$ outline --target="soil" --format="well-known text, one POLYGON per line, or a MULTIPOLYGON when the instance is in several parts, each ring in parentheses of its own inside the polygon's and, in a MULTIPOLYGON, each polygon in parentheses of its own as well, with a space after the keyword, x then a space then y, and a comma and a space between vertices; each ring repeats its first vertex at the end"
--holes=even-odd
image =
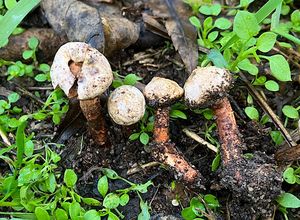
MULTIPOLYGON (((130 134, 139 129, 137 125, 125 127, 114 124, 107 113, 105 104, 102 107, 108 130, 109 143, 105 146, 96 146, 87 128, 85 119, 80 110, 78 100, 70 100, 70 109, 60 126, 53 126, 51 121, 33 122, 28 132, 35 132, 37 141, 49 141, 63 144, 66 146, 55 149, 63 156, 59 167, 62 171, 67 168, 73 168, 79 177, 77 188, 79 194, 85 197, 91 197, 100 198, 97 188, 97 180, 101 174, 100 167, 108 167, 114 170, 121 176, 133 182, 142 183, 152 180, 154 184, 147 193, 141 195, 147 201, 151 208, 152 219, 180 219, 181 207, 172 205, 172 200, 179 198, 182 206, 186 207, 193 196, 210 193, 216 195, 221 204, 220 216, 215 216, 216 219, 225 219, 229 212, 233 219, 252 219, 272 215, 274 211, 274 205, 271 203, 282 190, 290 187, 282 183, 281 173, 273 159, 273 155, 276 149, 268 133, 268 125, 263 126, 247 119, 243 111, 246 106, 246 90, 242 81, 236 80, 234 88, 230 91, 229 96, 245 146, 244 153, 252 153, 253 157, 249 159, 242 159, 234 164, 230 164, 226 167, 221 166, 217 172, 211 172, 211 165, 215 155, 211 150, 188 137, 182 132, 182 128, 187 128, 199 134, 203 134, 214 121, 208 121, 201 115, 191 110, 184 111, 188 116, 187 120, 180 119, 170 120, 170 138, 190 163, 194 165, 204 177, 203 184, 205 189, 177 182, 175 190, 171 190, 170 184, 175 178, 169 170, 161 166, 149 167, 131 175, 126 174, 129 169, 154 161, 149 152, 148 148, 137 141, 129 141, 130 134), (237 172, 242 173, 239 183, 235 177, 237 172)), ((124 76, 130 73, 138 73, 143 79, 142 83, 146 84, 155 76, 165 77, 174 80, 182 86, 187 76, 179 57, 173 47, 160 46, 150 49, 144 49, 141 53, 140 48, 131 47, 119 53, 110 60, 112 67, 124 76), (147 55, 144 60, 134 58, 142 55, 147 55)), ((128 220, 135 219, 139 212, 139 200, 136 194, 131 194, 129 205, 119 209, 128 220)), ((35 86, 35 80, 28 82, 20 78, 7 82, 5 77, 0 74, 0 86, 12 91, 17 91, 19 87, 35 86)), ((32 112, 40 106, 29 97, 22 93, 22 98, 15 104, 22 105, 24 112, 32 112)), ((128 186, 121 181, 112 181, 109 187, 111 191, 128 186)), ((299 211, 292 210, 289 215, 296 220, 300 215, 299 211)), ((271 103, 278 103, 278 97, 267 94, 271 103)), ((41 92, 42 98, 46 98, 50 91, 41 92)), ((215 129, 211 134, 214 138, 218 138, 215 129)), ((296 196, 300 190, 295 187, 294 191, 296 196)), ((102 97, 101 103, 105 103, 106 96, 102 97)), ((276 219, 284 219, 279 213, 276 219)), ((290 91, 297 91, 298 85, 290 91)), ((5 169, 2 163, 0 162, 1 169, 5 169)), ((2 68, 1 73, 6 71, 2 68)), ((296 94, 293 92, 292 97, 296 94)))

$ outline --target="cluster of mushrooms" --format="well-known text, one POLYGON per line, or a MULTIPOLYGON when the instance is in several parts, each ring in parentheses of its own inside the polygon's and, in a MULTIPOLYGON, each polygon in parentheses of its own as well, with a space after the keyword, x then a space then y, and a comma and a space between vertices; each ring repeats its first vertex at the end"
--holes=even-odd
MULTIPOLYGON (((211 66, 196 68, 189 77, 182 88, 174 81, 165 78, 155 77, 146 85, 142 91, 133 86, 127 85, 120 86, 110 93, 108 100, 108 112, 113 121, 120 125, 127 126, 138 122, 144 115, 146 102, 155 109, 154 136, 151 146, 151 155, 158 161, 168 166, 173 171, 176 178, 195 185, 202 185, 203 177, 195 167, 185 160, 183 155, 176 148, 175 144, 170 141, 169 132, 169 115, 170 105, 184 96, 186 104, 192 108, 206 107, 210 106, 214 111, 216 119, 221 146, 220 150, 222 158, 223 168, 225 172, 223 179, 229 188, 235 189, 238 184, 239 188, 248 192, 257 190, 255 184, 246 179, 248 172, 259 175, 259 186, 269 181, 275 181, 278 186, 282 180, 272 164, 263 164, 253 163, 247 167, 248 162, 243 158, 241 148, 243 144, 238 130, 233 111, 225 92, 230 88, 233 80, 232 74, 224 69, 211 66)), ((51 69, 51 77, 54 88, 59 87, 70 97, 78 96, 82 110, 87 120, 90 131, 98 145, 104 145, 107 137, 104 120, 101 114, 100 95, 107 90, 113 80, 113 74, 109 63, 105 57, 97 50, 84 43, 78 42, 69 42, 59 49, 54 59, 51 69)), ((272 188, 266 189, 272 191, 272 188)))

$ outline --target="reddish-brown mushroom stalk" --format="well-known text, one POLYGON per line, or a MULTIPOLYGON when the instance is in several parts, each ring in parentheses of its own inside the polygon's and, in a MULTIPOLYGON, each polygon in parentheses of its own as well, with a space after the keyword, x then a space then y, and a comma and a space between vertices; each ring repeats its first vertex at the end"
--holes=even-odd
POLYGON ((104 118, 101 111, 100 96, 110 85, 112 83, 113 77, 112 71, 109 63, 105 57, 97 50, 82 42, 71 42, 64 45, 57 51, 50 71, 53 87, 55 88, 59 86, 69 98, 77 96, 80 101, 81 109, 87 120, 90 131, 97 144, 103 145, 107 142, 107 137, 104 118))
POLYGON ((169 105, 176 100, 181 98, 183 94, 183 89, 175 82, 171 80, 158 77, 154 77, 146 86, 144 90, 144 94, 150 105, 156 108, 155 114, 154 131, 154 141, 152 144, 151 154, 156 160, 172 168, 175 172, 175 177, 189 183, 200 184, 202 177, 200 173, 191 165, 186 161, 182 153, 178 152, 176 148, 174 143, 170 142, 169 133, 169 105))
MULTIPOLYGON (((233 191, 232 207, 239 208, 246 208, 253 207, 251 212, 256 218, 258 215, 267 216, 272 214, 273 207, 271 202, 280 192, 281 180, 279 171, 277 172, 271 158, 263 153, 254 154, 253 160, 247 160, 243 157, 241 147, 243 145, 231 105, 226 95, 226 90, 228 90, 232 81, 232 77, 230 73, 224 69, 213 67, 207 67, 203 68, 196 68, 186 82, 184 87, 185 93, 185 99, 188 105, 194 108, 198 107, 211 106, 215 114, 216 118, 218 132, 221 144, 221 152, 223 167, 222 179, 221 182, 223 186, 233 191), (235 204, 244 204, 243 207, 235 204)), ((241 216, 235 216, 236 219, 241 219, 241 216)))

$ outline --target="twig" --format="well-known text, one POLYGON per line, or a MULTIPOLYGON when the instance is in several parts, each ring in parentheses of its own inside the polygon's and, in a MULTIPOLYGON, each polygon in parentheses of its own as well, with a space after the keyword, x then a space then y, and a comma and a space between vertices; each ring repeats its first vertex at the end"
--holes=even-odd
POLYGON ((44 102, 39 98, 37 97, 33 94, 21 86, 14 82, 12 83, 16 85, 16 89, 25 95, 29 96, 31 98, 35 101, 42 106, 44 106, 44 102))
POLYGON ((185 127, 182 131, 189 137, 193 139, 199 143, 208 147, 208 148, 216 153, 218 153, 218 148, 208 142, 202 138, 194 132, 189 130, 186 128, 185 127))
POLYGON ((153 161, 154 162, 145 163, 147 164, 138 165, 132 168, 127 171, 127 175, 131 175, 139 172, 147 168, 161 165, 161 163, 153 161))
POLYGON ((40 90, 51 90, 55 89, 51 86, 46 86, 44 87, 27 87, 28 90, 35 90, 33 91, 40 90))
POLYGON ((241 78, 247 86, 249 90, 252 95, 256 100, 261 107, 269 116, 273 122, 279 130, 283 136, 284 138, 291 147, 296 146, 297 144, 293 139, 282 123, 277 116, 266 102, 262 97, 255 89, 248 80, 245 75, 241 72, 239 74, 241 78))
POLYGON ((7 146, 11 146, 11 144, 9 140, 1 126, 0 124, 0 135, 2 139, 4 144, 7 146))

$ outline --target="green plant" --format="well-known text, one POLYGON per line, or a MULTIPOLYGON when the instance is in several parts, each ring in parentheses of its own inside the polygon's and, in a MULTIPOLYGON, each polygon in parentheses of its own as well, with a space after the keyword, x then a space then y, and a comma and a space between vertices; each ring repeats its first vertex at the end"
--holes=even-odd
MULTIPOLYGON (((12 0, 8 0, 4 2, 6 3, 5 4, 8 9, 4 16, 0 15, 0 28, 1 26, 0 35, 0 47, 4 46, 8 43, 8 39, 9 37, 24 18, 28 13, 40 3, 40 0, 21 0, 18 2, 12 0)), ((4 7, 3 6, 3 1, 0 5, 0 6, 4 7)))
POLYGON ((142 78, 133 73, 128 74, 125 76, 123 76, 117 73, 118 72, 113 72, 114 76, 114 79, 112 85, 115 88, 119 87, 123 85, 130 85, 134 86, 138 81, 142 80, 142 78))
POLYGON ((292 167, 288 167, 283 173, 283 178, 287 183, 292 184, 296 184, 294 183, 300 184, 300 167, 296 167, 295 169, 292 167))
POLYGON ((35 80, 39 82, 51 81, 50 76, 50 66, 47 64, 43 63, 39 64, 36 57, 36 53, 38 49, 39 42, 37 38, 35 37, 31 37, 28 41, 28 47, 31 49, 23 51, 22 55, 24 59, 29 60, 31 59, 34 62, 31 64, 25 64, 21 61, 15 61, 17 62, 1 60, 0 62, 0 66, 7 66, 7 73, 6 73, 8 76, 7 80, 12 80, 13 78, 26 76, 27 77, 34 77, 35 80))
POLYGON ((139 132, 132 133, 129 137, 129 140, 133 141, 138 139, 142 144, 147 145, 149 142, 150 137, 149 134, 153 132, 154 122, 153 110, 150 108, 148 106, 143 117, 140 121, 139 124, 139 128, 140 128, 139 132))
POLYGON ((284 193, 280 195, 276 200, 279 206, 278 208, 280 212, 284 215, 285 220, 288 220, 288 215, 287 217, 288 212, 287 209, 290 208, 300 208, 300 201, 297 197, 290 193, 284 193))
POLYGON ((98 199, 92 198, 86 198, 79 195, 76 191, 77 176, 74 171, 70 169, 66 169, 63 176, 63 182, 60 182, 61 172, 57 169, 60 156, 51 149, 61 146, 55 144, 50 148, 46 143, 44 147, 44 152, 33 150, 37 147, 32 139, 32 135, 26 137, 25 132, 26 122, 23 122, 18 128, 16 135, 16 143, 6 148, 2 148, 0 152, 0 159, 7 163, 9 168, 4 176, 0 176, 0 207, 10 207, 15 211, 0 212, 1 215, 7 215, 25 219, 70 219, 74 220, 79 218, 84 219, 94 219, 95 217, 107 216, 111 219, 119 219, 124 217, 117 209, 118 205, 125 206, 129 200, 129 193, 133 192, 137 193, 140 199, 140 204, 141 212, 138 219, 150 219, 149 208, 146 202, 141 198, 140 193, 146 193, 152 182, 150 181, 144 184, 135 184, 119 176, 114 170, 102 168, 103 175, 98 182, 98 189, 103 198, 102 204, 98 199), (120 189, 115 192, 108 193, 108 179, 125 181, 129 186, 128 188, 120 189), (14 151, 16 154, 16 160, 13 155, 14 151))
POLYGON ((193 197, 190 201, 190 202, 189 206, 185 208, 181 211, 181 215, 185 220, 202 219, 214 219, 213 212, 216 212, 217 210, 220 206, 218 199, 214 195, 210 194, 205 194, 207 195, 200 195, 197 197, 193 197))

